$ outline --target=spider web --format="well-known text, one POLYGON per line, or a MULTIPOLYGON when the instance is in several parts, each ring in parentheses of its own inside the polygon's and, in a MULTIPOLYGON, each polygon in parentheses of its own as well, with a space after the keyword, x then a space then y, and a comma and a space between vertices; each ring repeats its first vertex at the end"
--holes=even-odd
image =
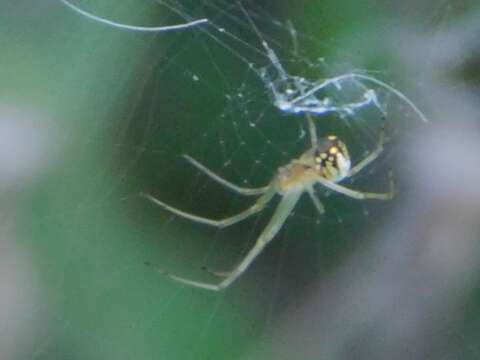
POLYGON ((76 152, 65 166, 70 170, 68 183, 55 188, 58 198, 31 228, 52 241, 47 249, 38 248, 51 263, 41 265, 48 272, 52 305, 35 311, 50 320, 45 337, 39 336, 25 352, 25 358, 109 358, 218 359, 247 357, 260 344, 268 346, 268 332, 285 311, 309 291, 309 287, 328 273, 351 252, 361 249, 365 230, 380 226, 393 205, 371 201, 361 202, 318 189, 327 213, 320 217, 307 197, 301 200, 272 244, 228 291, 216 294, 170 282, 155 271, 156 266, 195 280, 218 281, 202 269, 229 270, 252 246, 272 215, 276 200, 262 213, 232 227, 219 230, 191 222, 171 214, 137 196, 144 191, 177 208, 203 217, 220 218, 240 212, 256 199, 232 193, 181 159, 184 153, 191 156, 225 179, 245 187, 266 186, 278 167, 301 155, 311 145, 306 113, 313 117, 319 137, 334 133, 346 141, 355 164, 376 147, 381 127, 385 125, 388 141, 384 155, 344 185, 367 191, 386 191, 388 168, 395 168, 395 154, 399 142, 415 133, 426 121, 416 96, 421 84, 413 77, 404 78, 394 66, 348 42, 332 30, 316 27, 315 23, 328 24, 327 16, 304 12, 307 2, 292 10, 285 4, 238 3, 225 0, 186 1, 162 0, 146 4, 87 1, 75 4, 110 19, 153 26, 207 18, 210 22, 182 32, 164 34, 130 33, 107 28, 71 13, 82 32, 67 39, 80 42, 78 53, 86 54, 84 60, 101 59, 89 76, 99 78, 96 85, 77 90, 82 96, 81 113, 65 137, 66 147, 76 152), (96 156, 91 166, 74 167, 96 156), (123 45, 118 48, 107 43, 110 38, 123 45), (62 224, 54 230, 44 224, 62 224))
MULTIPOLYGON (((249 6, 248 11, 236 2, 225 7, 225 3, 207 2, 195 9, 195 14, 181 3, 161 1, 162 4, 188 21, 198 17, 209 17, 209 26, 199 28, 192 36, 194 40, 178 47, 176 43, 165 49, 167 59, 174 55, 174 61, 159 62, 152 77, 158 80, 160 90, 162 81, 173 75, 175 87, 166 93, 167 98, 183 100, 159 104, 152 101, 149 105, 149 113, 168 120, 157 125, 165 135, 149 142, 149 152, 163 154, 146 168, 154 170, 154 184, 146 185, 147 191, 163 201, 196 214, 218 218, 235 213, 253 201, 230 193, 186 163, 182 165, 180 155, 187 154, 208 166, 216 173, 238 184, 249 187, 263 186, 269 182, 277 167, 287 163, 310 146, 309 131, 304 114, 313 115, 320 137, 334 132, 347 140, 357 161, 376 147, 383 120, 396 112, 402 115, 401 124, 386 120, 391 137, 426 120, 413 103, 400 93, 358 66, 347 65, 351 72, 340 72, 343 65, 332 66, 319 54, 324 54, 330 46, 300 34, 291 21, 278 21, 271 18, 266 10, 257 6, 249 6), (179 191, 167 178, 177 182, 179 172, 190 180, 179 191), (185 135, 188 144, 181 146, 178 142, 185 135), (313 54, 302 53, 304 48, 313 48, 313 54), (204 61, 199 60, 198 53, 204 54, 204 61), (181 135, 186 127, 193 130, 181 135), (170 149, 169 139, 175 140, 170 149), (192 93, 184 92, 191 87, 192 93)), ((212 230, 190 223, 169 214, 162 232, 180 226, 188 226, 202 233, 206 232, 211 239, 210 243, 196 260, 184 254, 185 249, 175 251, 173 269, 183 263, 184 267, 180 272, 190 271, 194 262, 192 277, 208 279, 199 269, 205 266, 222 269, 227 269, 237 262, 255 240, 271 213, 249 221, 245 225, 236 226, 239 230, 212 230), (230 237, 237 237, 241 240, 227 241, 230 237), (242 232, 242 226, 251 230, 242 232)), ((348 201, 332 201, 333 206, 327 208, 327 216, 321 217, 302 203, 295 211, 295 221, 315 235, 324 233, 337 236, 344 222, 365 222, 372 208, 372 204, 357 204, 353 211, 344 211, 348 201)), ((364 181, 363 185, 386 189, 386 167, 376 164, 359 176, 369 175, 381 181, 364 181)), ((277 256, 273 263, 283 264, 281 257, 277 256)), ((148 136, 157 134, 154 129, 148 136)), ((329 197, 328 192, 320 193, 329 197)))

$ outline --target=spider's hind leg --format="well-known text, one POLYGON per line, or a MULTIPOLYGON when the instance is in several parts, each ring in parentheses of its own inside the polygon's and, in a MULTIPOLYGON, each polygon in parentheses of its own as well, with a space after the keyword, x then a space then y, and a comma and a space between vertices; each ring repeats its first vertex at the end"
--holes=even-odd
POLYGON ((149 194, 143 193, 139 194, 143 197, 166 210, 176 215, 198 223, 200 223, 220 228, 223 228, 229 226, 246 219, 251 216, 261 211, 273 197, 276 193, 276 190, 273 184, 266 188, 267 190, 254 204, 238 214, 218 220, 211 219, 186 212, 169 205, 149 194))
POLYGON ((207 282, 196 281, 175 275, 169 273, 161 269, 158 269, 161 273, 173 280, 184 284, 209 290, 215 291, 219 291, 226 288, 242 275, 245 271, 275 236, 281 228, 300 198, 301 192, 295 192, 284 195, 271 219, 257 240, 254 246, 243 259, 232 271, 223 273, 218 272, 218 276, 224 277, 223 280, 216 284, 207 283, 207 282))

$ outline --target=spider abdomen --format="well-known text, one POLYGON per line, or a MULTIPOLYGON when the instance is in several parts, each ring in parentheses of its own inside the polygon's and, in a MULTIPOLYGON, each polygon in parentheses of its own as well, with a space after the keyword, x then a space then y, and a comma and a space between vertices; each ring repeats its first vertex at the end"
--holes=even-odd
POLYGON ((338 182, 348 176, 350 169, 350 159, 345 157, 341 154, 335 154, 337 155, 327 157, 326 160, 321 163, 316 165, 316 169, 320 176, 330 181, 334 182, 338 182))
POLYGON ((317 171, 318 175, 332 182, 338 182, 347 177, 350 171, 351 163, 348 151, 345 144, 335 136, 328 136, 328 137, 321 139, 313 154, 315 165, 315 170, 317 171))

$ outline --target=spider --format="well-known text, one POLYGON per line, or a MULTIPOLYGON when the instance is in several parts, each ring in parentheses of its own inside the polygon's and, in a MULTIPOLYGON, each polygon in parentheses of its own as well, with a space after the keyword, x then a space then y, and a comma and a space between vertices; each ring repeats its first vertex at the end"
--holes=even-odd
POLYGON ((268 186, 257 188, 246 188, 240 187, 222 178, 193 158, 187 155, 183 156, 189 163, 218 183, 241 195, 248 196, 260 195, 256 202, 250 207, 236 215, 219 220, 215 220, 191 214, 173 207, 148 194, 141 195, 168 211, 195 222, 221 228, 235 224, 263 210, 276 194, 282 197, 271 219, 259 236, 254 246, 247 254, 240 263, 229 272, 210 272, 223 279, 215 284, 192 280, 169 273, 163 270, 158 270, 171 279, 184 284, 200 288, 216 291, 226 288, 241 276, 279 231, 299 200, 303 193, 307 193, 319 214, 324 214, 325 210, 321 202, 314 192, 314 186, 318 184, 332 191, 337 192, 352 198, 362 200, 368 199, 389 200, 393 198, 394 192, 393 173, 389 171, 390 190, 386 193, 380 193, 364 192, 351 189, 339 184, 343 180, 352 177, 376 159, 383 152, 384 136, 384 131, 382 127, 377 148, 369 154, 355 166, 351 167, 351 161, 346 145, 336 136, 332 135, 318 139, 312 135, 312 147, 287 165, 279 167, 268 186))

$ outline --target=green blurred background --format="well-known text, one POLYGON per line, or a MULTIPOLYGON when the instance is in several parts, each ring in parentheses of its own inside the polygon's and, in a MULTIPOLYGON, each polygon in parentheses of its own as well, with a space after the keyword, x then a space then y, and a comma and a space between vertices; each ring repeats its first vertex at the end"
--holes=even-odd
MULTIPOLYGON (((236 54, 262 66, 267 59, 250 47, 262 48, 240 10, 227 1, 187 1, 175 4, 182 13, 197 18, 205 16, 251 45, 246 46, 210 28, 163 34, 132 33, 99 25, 72 12, 57 1, 3 0, 0 4, 0 102, 4 144, 8 140, 3 160, 5 167, 2 188, 2 217, 5 275, 4 308, 9 315, 3 329, 2 359, 222 359, 255 358, 252 352, 261 342, 268 349, 270 330, 292 303, 308 295, 310 286, 336 270, 350 253, 369 241, 368 235, 393 213, 396 204, 360 204, 334 195, 326 199, 327 215, 321 220, 307 201, 301 203, 271 247, 237 283, 220 294, 189 288, 166 280, 146 263, 154 264, 189 277, 210 279, 201 269, 204 264, 220 270, 231 267, 252 244, 271 214, 271 208, 259 217, 221 231, 179 219, 141 199, 137 193, 146 191, 177 207, 206 216, 219 217, 239 211, 251 202, 222 188, 182 161, 180 154, 190 154, 233 182, 259 186, 268 182, 275 168, 304 150, 300 123, 292 116, 280 115, 271 105, 262 83, 236 54), (222 39, 220 46, 208 33, 222 39)), ((293 72, 302 70, 306 63, 294 60, 286 19, 291 21, 299 33, 300 59, 325 58, 327 65, 317 70, 323 76, 350 68, 378 70, 429 112, 428 101, 422 100, 423 68, 432 59, 417 59, 423 66, 416 67, 389 49, 408 49, 408 41, 397 38, 398 44, 385 44, 386 35, 405 28, 424 36, 461 28, 480 13, 476 2, 456 1, 396 2, 367 0, 283 1, 245 2, 245 6, 265 36, 293 72)), ((124 2, 83 0, 74 3, 97 14, 126 23, 155 25, 183 21, 180 17, 154 1, 129 0, 124 2)), ((340 133, 359 153, 375 145, 377 120, 351 126, 327 117, 321 131, 340 133)), ((463 359, 478 357, 477 306, 456 329, 458 347, 473 349, 464 353, 463 359)), ((355 187, 376 190, 386 187, 385 169, 396 156, 392 150, 372 174, 355 181, 355 187)), ((397 137, 411 136, 419 124, 413 119, 392 131, 397 137)), ((476 66, 469 72, 445 76, 474 79, 476 66)), ((401 116, 401 110, 390 108, 393 117, 401 116)))

